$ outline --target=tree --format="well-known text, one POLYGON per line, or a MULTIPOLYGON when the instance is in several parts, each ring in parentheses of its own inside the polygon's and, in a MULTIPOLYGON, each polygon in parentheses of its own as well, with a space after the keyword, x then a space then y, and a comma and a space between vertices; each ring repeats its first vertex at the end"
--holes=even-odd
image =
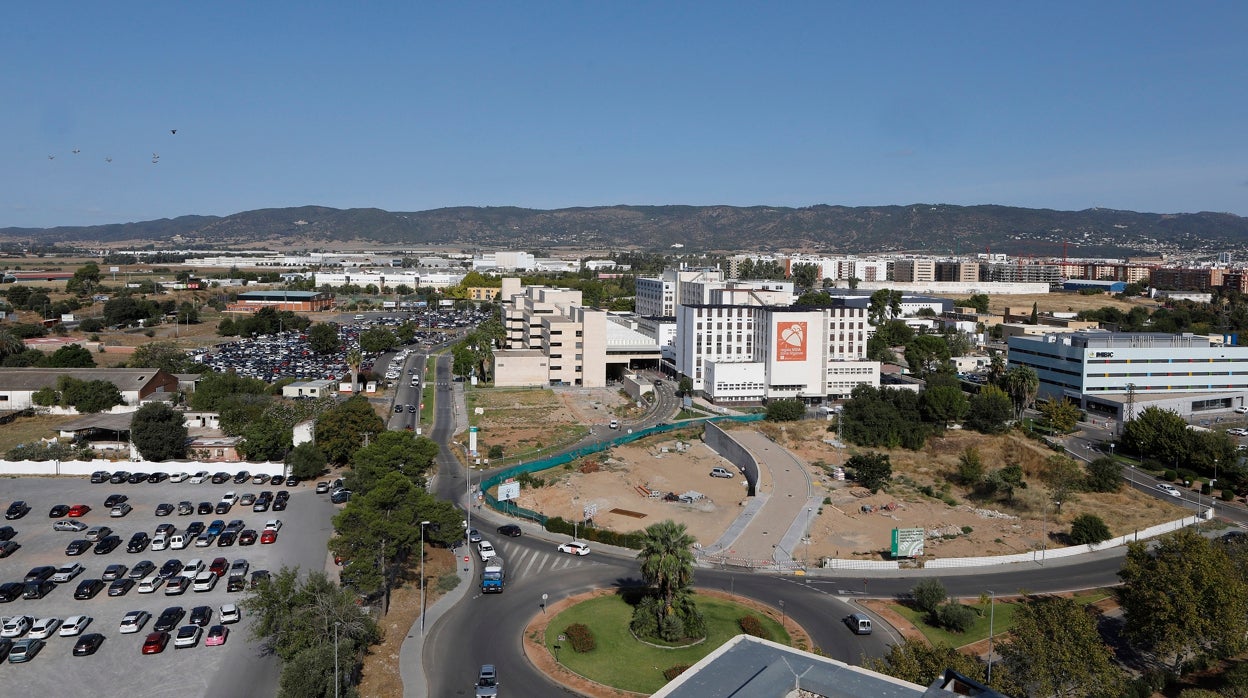
POLYGON ((337 638, 337 654, 345 669, 343 676, 353 676, 365 649, 380 640, 380 632, 375 622, 356 602, 356 595, 348 589, 338 586, 320 570, 301 576, 299 570, 284 567, 267 582, 261 583, 242 600, 241 604, 252 621, 251 636, 275 653, 283 663, 278 695, 284 698, 328 698, 335 695, 333 680, 335 663, 335 634, 337 638))
POLYGON ((350 372, 352 394, 358 392, 359 382, 359 371, 363 361, 363 354, 358 346, 347 351, 345 359, 348 368, 350 372))
POLYGON ((641 564, 641 573, 648 584, 654 587, 664 607, 664 615, 670 615, 677 597, 691 586, 693 579, 694 558, 691 548, 697 541, 688 534, 685 525, 668 520, 650 525, 645 531, 642 548, 638 554, 641 564))
POLYGON ((100 278, 99 266, 93 262, 89 262, 75 271, 74 276, 66 283, 66 292, 82 296, 92 295, 98 287, 100 278))
POLYGON ((780 399, 771 401, 767 404, 766 413, 766 419, 769 421, 796 421, 802 419, 805 415, 806 407, 800 400, 792 399, 780 399))
POLYGON ((906 361, 912 373, 921 379, 946 369, 951 356, 948 345, 941 337, 936 335, 920 335, 906 345, 905 354, 906 361))
POLYGON ((397 339, 394 334, 388 328, 382 327, 373 327, 360 334, 359 341, 359 346, 362 351, 370 353, 380 353, 394 349, 397 345, 397 339))
POLYGON ((958 479, 963 485, 974 486, 983 480, 985 469, 980 452, 973 446, 967 446, 964 451, 959 457, 959 462, 957 474, 958 479))
POLYGON ((75 344, 60 347, 45 359, 44 365, 50 368, 88 368, 97 366, 90 351, 80 345, 75 344))
POLYGON ((224 404, 242 395, 266 395, 268 391, 268 384, 258 379, 243 377, 231 371, 226 373, 209 372, 204 374, 190 398, 190 404, 193 409, 201 411, 219 411, 224 404))
POLYGON ((1116 492, 1122 487, 1122 465, 1110 457, 1102 457, 1094 460, 1087 465, 1087 474, 1084 485, 1085 489, 1094 492, 1116 492))
POLYGON ((868 307, 868 317, 871 324, 878 327, 884 324, 886 320, 894 319, 901 315, 901 304, 902 292, 888 289, 879 289, 870 296, 868 307))
POLYGON ((1027 601, 1016 609, 1009 641, 998 644, 1002 659, 1012 677, 1024 687, 1023 694, 1031 696, 1088 697, 1115 698, 1121 695, 1125 682, 1123 671, 1114 663, 1113 652, 1102 640, 1091 615, 1072 600, 1058 597, 1046 597, 1027 601))
POLYGON ((247 424, 242 431, 243 440, 239 445, 240 454, 249 460, 279 461, 283 460, 291 448, 293 435, 292 429, 274 414, 266 412, 258 419, 247 424))
POLYGON ((1002 388, 1010 397, 1013 403, 1015 411, 1015 419, 1021 419, 1022 412, 1032 404, 1037 396, 1039 383, 1038 377, 1033 368, 1022 366, 1017 366, 1007 370, 1002 379, 1002 388))
POLYGON ((316 323, 308 330, 308 338, 309 346, 313 352, 320 354, 330 354, 338 351, 341 345, 337 326, 329 323, 316 323))
POLYGON ((426 480, 426 475, 432 467, 438 453, 438 445, 425 436, 415 436, 412 432, 387 430, 376 434, 367 447, 355 451, 350 460, 351 468, 345 479, 348 488, 355 492, 368 491, 378 479, 391 472, 398 472, 409 478, 415 486, 424 488, 426 480))
POLYGON ((1076 404, 1064 399, 1056 398, 1047 401, 1039 406, 1039 411, 1051 428, 1057 433, 1069 433, 1074 430, 1082 413, 1076 404))
POLYGON ((154 402, 143 406, 135 413, 131 423, 131 441, 146 460, 159 461, 186 457, 188 432, 181 413, 177 412, 163 402, 154 402))
POLYGON ((1149 456, 1165 464, 1176 463, 1187 458, 1188 426, 1185 420, 1175 412, 1157 407, 1151 406, 1145 408, 1133 419, 1125 423, 1122 436, 1122 443, 1127 450, 1143 456, 1149 456))
POLYGON ((985 314, 989 312, 990 297, 986 294, 974 294, 958 303, 959 307, 970 307, 975 309, 978 313, 985 314))
POLYGON ((353 453, 364 445, 365 434, 376 436, 386 431, 384 422, 373 409, 366 399, 356 395, 320 415, 316 422, 315 431, 317 445, 325 454, 330 463, 345 464, 349 462, 353 453))
POLYGON ((1169 667, 1177 673, 1188 659, 1199 655, 1229 656, 1243 651, 1248 627, 1248 588, 1224 550, 1188 527, 1158 538, 1152 550, 1144 543, 1131 543, 1119 577, 1123 581, 1117 592, 1125 617, 1124 636, 1137 647, 1169 661, 1169 667))
POLYGON ((1082 469, 1072 458, 1059 454, 1055 454, 1045 459, 1045 471, 1043 477, 1045 483, 1050 489, 1051 500, 1057 505, 1057 510, 1060 515, 1062 503, 1071 501, 1075 493, 1081 490, 1085 479, 1082 469))
POLYGON ((920 402, 925 418, 946 428, 951 423, 958 422, 965 418, 969 410, 970 403, 961 389, 956 385, 929 384, 929 387, 920 394, 920 402))
POLYGON ((1033 307, 1030 316, 1030 324, 1034 325, 1038 325, 1038 303, 1033 302, 1033 307))
MULTIPOLYGON (((928 686, 942 675, 946 669, 953 669, 963 675, 981 682, 985 681, 986 665, 977 658, 961 652, 944 644, 930 645, 923 639, 907 638, 901 642, 891 645, 888 654, 881 658, 868 658, 863 662, 866 668, 916 684, 928 686)), ((994 666, 993 687, 1002 687, 1004 671, 998 672, 994 666)))
POLYGON ((984 385, 978 394, 971 398, 965 423, 969 427, 984 434, 995 434, 1002 433, 1008 428, 1007 424, 1012 415, 1012 408, 1010 399, 1004 391, 992 385, 984 385))
POLYGON ((124 404, 124 399, 115 384, 103 380, 83 381, 67 376, 60 376, 57 383, 57 390, 60 395, 60 405, 74 407, 79 413, 88 414, 106 411, 115 406, 124 404))
POLYGON ((1100 517, 1093 514, 1083 514, 1073 519, 1070 534, 1071 543, 1075 545, 1095 544, 1110 539, 1112 535, 1108 527, 1100 517))
POLYGON ((0 329, 0 357, 6 357, 24 352, 26 349, 24 342, 13 334, 9 329, 0 329))
POLYGON ((846 462, 846 466, 852 470, 855 478, 860 485, 869 489, 874 493, 888 483, 891 478, 891 463, 888 455, 876 452, 869 452, 862 454, 857 454, 849 458, 846 462))
POLYGON ((162 370, 173 374, 190 372, 192 363, 187 354, 175 342, 164 342, 150 342, 137 347, 127 363, 129 368, 150 368, 162 370))
POLYGON ((687 376, 682 376, 678 383, 678 391, 681 396, 691 395, 693 391, 693 381, 687 376))
POLYGON ((922 580, 912 588, 911 595, 917 609, 934 617, 940 607, 949 597, 946 589, 939 579, 931 577, 922 580))
POLYGON ((327 463, 326 455, 312 442, 304 442, 293 448, 289 453, 286 459, 286 463, 291 469, 291 474, 299 479, 309 480, 316 477, 325 471, 327 463))
POLYGON ((791 266, 791 275, 795 285, 797 288, 808 289, 815 287, 820 277, 820 269, 818 265, 810 263, 798 263, 791 266))

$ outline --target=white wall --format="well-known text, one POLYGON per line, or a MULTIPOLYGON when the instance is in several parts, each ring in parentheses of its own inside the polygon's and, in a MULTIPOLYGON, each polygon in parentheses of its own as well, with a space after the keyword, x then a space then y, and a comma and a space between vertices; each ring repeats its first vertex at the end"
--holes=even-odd
POLYGON ((233 473, 245 469, 253 475, 260 474, 273 475, 286 473, 284 463, 259 462, 253 463, 248 462, 224 463, 218 462, 176 461, 156 462, 95 459, 90 461, 0 461, 0 475, 29 475, 36 476, 73 475, 77 476, 88 475, 98 470, 110 471, 125 470, 132 472, 183 472, 192 473, 203 470, 211 472, 226 471, 233 473))

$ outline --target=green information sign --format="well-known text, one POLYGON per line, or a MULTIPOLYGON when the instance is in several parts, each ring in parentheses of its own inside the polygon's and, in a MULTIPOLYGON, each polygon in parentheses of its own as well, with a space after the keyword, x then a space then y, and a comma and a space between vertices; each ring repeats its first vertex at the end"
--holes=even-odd
POLYGON ((922 556, 924 552, 925 532, 923 528, 893 528, 892 533, 891 552, 893 558, 911 558, 922 556))

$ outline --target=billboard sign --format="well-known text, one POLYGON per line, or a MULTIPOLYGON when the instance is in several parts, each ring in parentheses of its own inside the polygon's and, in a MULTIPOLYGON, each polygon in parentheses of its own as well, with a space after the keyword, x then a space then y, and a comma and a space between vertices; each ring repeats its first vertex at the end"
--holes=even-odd
POLYGON ((776 323, 776 360, 780 362, 805 361, 807 357, 807 321, 786 321, 776 323))
POLYGON ((498 487, 498 494, 497 499, 500 501, 517 500, 520 492, 520 483, 515 481, 508 481, 510 482, 500 483, 498 487))
POLYGON ((924 552, 925 532, 923 528, 894 528, 892 532, 891 553, 893 558, 912 558, 922 556, 924 552))

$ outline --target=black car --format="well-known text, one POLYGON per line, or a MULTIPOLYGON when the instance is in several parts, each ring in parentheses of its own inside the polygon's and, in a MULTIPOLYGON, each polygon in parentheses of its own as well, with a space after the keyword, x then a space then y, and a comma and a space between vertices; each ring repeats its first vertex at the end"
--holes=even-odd
POLYGON ((404 405, 402 404, 396 404, 394 407, 394 412, 397 413, 402 413, 404 409, 404 405))
POLYGON ((97 542, 93 550, 94 554, 100 555, 110 553, 120 545, 122 541, 120 537, 115 535, 109 535, 97 542))
POLYGON ((56 584, 47 579, 42 581, 33 581, 26 584, 22 597, 29 600, 41 599, 51 591, 56 588, 56 584))
POLYGON ((107 566, 101 577, 102 581, 110 582, 115 580, 124 578, 128 570, 127 566, 123 564, 113 564, 107 566))
POLYGON ((177 626, 185 615, 185 610, 181 607, 167 607, 161 614, 153 627, 153 631, 169 631, 177 626))
POLYGON ((111 494, 106 499, 104 503, 105 508, 111 508, 123 502, 128 501, 128 496, 121 494, 111 494))
POLYGON ((270 479, 269 484, 273 486, 279 486, 283 484, 284 480, 283 476, 279 475, 273 475, 270 479))
POLYGON ((256 531, 252 529, 246 529, 239 533, 237 543, 241 546, 255 544, 258 537, 258 535, 256 531))
POLYGON ((156 570, 155 564, 149 560, 143 560, 134 565, 127 574, 127 578, 133 580, 140 580, 146 577, 152 572, 156 570))
POLYGON ((133 579, 125 578, 113 580, 108 589, 107 595, 111 597, 124 596, 136 583, 133 579))
POLYGON ((223 472, 217 472, 212 476, 211 480, 212 484, 223 484, 229 481, 232 477, 229 473, 223 472))
POLYGON ((96 471, 92 473, 90 480, 92 484, 99 484, 108 482, 108 481, 111 476, 107 471, 96 471))
POLYGON ((299 478, 292 476, 287 477, 284 484, 288 487, 293 487, 298 486, 300 482, 299 478))
POLYGON ((128 484, 139 484, 147 481, 150 473, 140 472, 134 472, 127 479, 128 484))
POLYGON ((348 502, 352 493, 348 490, 343 489, 334 492, 331 496, 331 503, 338 504, 348 502))
POLYGON ((217 539, 217 543, 218 547, 225 547, 234 545, 238 538, 238 534, 232 531, 223 531, 217 539))
POLYGON ((9 556, 21 548, 21 545, 12 541, 0 541, 0 558, 4 558, 9 556))
POLYGON ((202 627, 208 625, 211 619, 213 609, 209 606, 197 606, 192 609, 188 622, 202 627))
POLYGON ((219 515, 228 514, 232 506, 229 502, 221 501, 216 505, 215 509, 215 513, 219 515))
POLYGON ((201 521, 194 521, 187 525, 186 530, 187 537, 196 537, 204 531, 205 527, 204 523, 201 521))
POLYGON ((283 511, 287 508, 288 502, 288 498, 283 498, 279 497, 274 500, 271 509, 274 511, 283 511))
POLYGON ((246 578, 241 575, 233 575, 235 576, 230 576, 227 582, 227 592, 232 592, 243 591, 246 587, 246 578))
POLYGON ((74 598, 80 600, 84 600, 92 598, 105 588, 104 582, 99 579, 88 579, 80 582, 74 594, 74 598))
POLYGON ((72 652, 73 656, 88 656, 94 654, 102 644, 104 640, 104 635, 99 633, 89 633, 79 637, 73 648, 72 652))
POLYGON ((514 524, 509 524, 498 527, 497 532, 500 534, 511 537, 521 537, 522 532, 519 526, 514 524))
POLYGON ((418 409, 416 404, 411 404, 407 406, 407 408, 409 413, 416 413, 418 409))
POLYGON ((158 573, 158 576, 163 579, 167 579, 180 573, 183 567, 182 562, 176 559, 170 559, 161 567, 158 573))
POLYGON ((5 514, 5 518, 9 520, 14 520, 19 519, 26 515, 30 510, 30 507, 23 501, 19 500, 11 503, 5 514))
POLYGON ((67 545, 65 552, 67 556, 76 556, 84 554, 85 552, 93 547, 92 542, 85 539, 76 539, 67 545))
POLYGON ((150 542, 150 536, 145 532, 141 531, 133 534, 127 545, 127 552, 132 553, 141 553, 146 549, 150 542))
POLYGON ((157 484, 169 478, 169 474, 162 472, 155 472, 150 475, 147 479, 148 483, 157 484))
POLYGON ((213 513, 214 507, 210 502, 199 502, 197 509, 197 513, 200 515, 204 515, 213 513))
POLYGON ((290 497, 290 491, 284 490, 278 490, 275 495, 275 500, 288 500, 290 497))
POLYGON ((110 476, 109 481, 110 484, 122 484, 126 482, 131 474, 127 471, 116 471, 110 476))
POLYGON ((250 588, 254 589, 262 583, 267 582, 270 578, 270 573, 266 570, 256 570, 251 573, 250 588))
POLYGON ((59 504, 52 507, 49 511, 48 517, 51 518, 56 519, 64 517, 68 515, 70 509, 68 505, 59 504))
POLYGON ((0 528, 0 541, 7 541, 12 539, 18 532, 12 527, 7 525, 0 528))
POLYGON ((0 662, 4 661, 10 655, 14 640, 7 638, 0 638, 0 662))
POLYGON ((234 484, 246 484, 251 478, 251 474, 246 470, 237 472, 233 478, 234 484))
POLYGON ((167 503, 162 503, 157 505, 155 512, 155 516, 168 516, 172 514, 174 510, 174 505, 167 503))
POLYGON ((8 582, 0 585, 0 602, 7 603, 12 601, 21 596, 24 591, 24 584, 19 582, 8 582))
POLYGON ((39 581, 49 580, 57 571, 54 566, 37 566, 28 571, 23 580, 24 583, 39 581))

